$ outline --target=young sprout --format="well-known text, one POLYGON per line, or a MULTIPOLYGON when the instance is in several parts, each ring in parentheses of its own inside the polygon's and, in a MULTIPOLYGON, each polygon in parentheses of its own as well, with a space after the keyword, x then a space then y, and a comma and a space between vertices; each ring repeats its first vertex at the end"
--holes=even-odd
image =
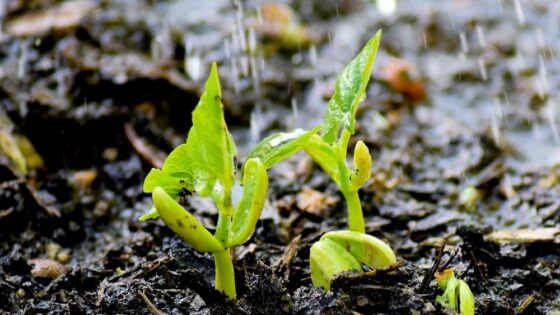
POLYGON ((459 198, 459 205, 469 212, 476 212, 476 208, 481 198, 481 194, 479 190, 475 187, 471 185, 472 186, 468 186, 461 191, 459 198))
POLYGON ((354 150, 354 169, 349 168, 346 160, 347 148, 350 137, 355 131, 355 116, 359 103, 364 100, 366 88, 370 78, 371 72, 378 48, 382 31, 378 31, 366 44, 355 58, 346 67, 336 80, 334 94, 329 102, 324 123, 310 131, 297 130, 291 133, 281 133, 275 134, 265 139, 250 152, 249 157, 261 159, 267 169, 279 161, 303 148, 323 170, 336 182, 347 202, 348 210, 348 221, 350 230, 365 234, 365 226, 358 191, 371 176, 371 156, 367 147, 362 141, 358 141, 354 150), (315 134, 320 131, 320 135, 315 134))
POLYGON ((474 315, 475 311, 475 301, 474 296, 466 282, 458 279, 455 276, 452 268, 441 271, 435 274, 436 281, 438 285, 445 292, 436 298, 436 301, 446 308, 451 309, 463 315, 474 315))
POLYGON ((330 284, 332 279, 337 275, 344 272, 353 270, 358 272, 362 272, 362 263, 373 269, 378 269, 387 267, 396 262, 396 258, 391 248, 385 243, 374 236, 352 231, 336 231, 324 234, 319 241, 314 244, 310 250, 310 267, 312 283, 316 287, 322 287, 327 290, 330 290, 330 284))
POLYGON ((258 158, 251 158, 244 164, 242 179, 243 192, 239 203, 234 207, 232 200, 232 189, 236 181, 235 176, 234 158, 236 151, 234 141, 225 124, 217 66, 214 62, 205 87, 205 91, 192 114, 192 125, 185 144, 180 145, 169 154, 161 170, 153 168, 144 181, 144 191, 152 194, 154 207, 139 219, 144 220, 161 217, 167 226, 198 251, 212 253, 215 261, 215 287, 231 299, 236 299, 234 271, 230 254, 231 248, 247 241, 252 235, 265 202, 268 180, 265 167, 258 158), (196 192, 198 195, 211 197, 219 211, 217 227, 213 235, 191 214, 176 201, 186 191, 196 192))
POLYGON ((365 92, 370 78, 371 72, 378 48, 381 35, 381 30, 366 43, 359 53, 346 67, 336 80, 333 95, 329 102, 324 125, 320 136, 314 135, 304 149, 329 175, 338 185, 347 202, 348 210, 348 222, 350 230, 365 234, 365 226, 358 191, 371 176, 371 156, 367 147, 361 140, 357 142, 354 152, 354 169, 352 170, 346 163, 347 148, 350 136, 355 132, 355 116, 359 103, 365 99, 365 92))

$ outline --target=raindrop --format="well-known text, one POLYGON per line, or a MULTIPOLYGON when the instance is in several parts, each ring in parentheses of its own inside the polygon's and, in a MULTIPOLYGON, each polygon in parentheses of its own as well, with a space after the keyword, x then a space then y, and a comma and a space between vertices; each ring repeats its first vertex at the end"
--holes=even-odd
POLYGON ((486 67, 483 59, 482 58, 478 58, 477 60, 481 75, 482 79, 485 81, 487 80, 487 76, 486 67))
POLYGON ((382 14, 386 16, 389 16, 393 14, 396 8, 396 0, 377 0, 377 7, 382 14))
POLYGON ((467 40, 466 35, 464 32, 460 32, 459 37, 460 35, 460 41, 462 50, 464 53, 468 53, 469 49, 467 40))
POLYGON ((255 31, 252 27, 250 28, 249 29, 249 52, 253 54, 254 53, 256 52, 257 44, 257 40, 255 31))
POLYGON ((493 138, 495 143, 499 146, 500 144, 500 137, 501 137, 500 133, 499 124, 498 120, 497 115, 491 115, 491 129, 493 138))
POLYGON ((423 44, 425 49, 429 49, 428 48, 427 38, 425 32, 422 33, 423 44))
POLYGON ((237 32, 240 42, 242 51, 247 51, 248 43, 247 45, 247 40, 243 25, 244 14, 243 13, 243 7, 241 1, 237 0, 235 0, 234 3, 237 8, 236 21, 236 26, 237 32))
POLYGON ((19 56, 17 64, 17 76, 20 80, 21 79, 25 76, 27 63, 28 59, 28 50, 29 42, 25 41, 21 43, 20 47, 19 56))
POLYGON ((525 23, 525 18, 523 10, 518 0, 514 0, 514 4, 516 13, 517 19, 520 25, 524 25, 525 23))
POLYGON ((7 0, 0 0, 0 40, 2 40, 3 36, 3 29, 4 21, 6 17, 7 13, 7 0))
POLYGON ((483 30, 483 28, 479 25, 476 26, 476 31, 479 43, 482 48, 485 48, 486 46, 485 38, 483 30))
POLYGON ((184 46, 185 48, 184 68, 184 72, 192 79, 196 81, 200 80, 202 77, 204 72, 204 68, 202 59, 199 54, 195 53, 193 48, 189 41, 188 42, 185 35, 184 42, 185 42, 184 46))
POLYGON ((312 66, 316 66, 317 62, 317 52, 316 47, 315 45, 311 45, 309 49, 309 57, 310 63, 312 66))
POLYGON ((557 128, 555 116, 556 116, 556 104, 551 101, 549 101, 545 109, 544 115, 552 131, 554 139, 556 145, 560 145, 560 136, 558 128, 557 128))
POLYGON ((251 112, 250 125, 250 131, 251 141, 252 143, 256 143, 260 138, 260 125, 259 123, 261 119, 257 109, 256 109, 251 112))
POLYGON ((259 25, 263 25, 263 23, 262 10, 260 6, 259 5, 256 9, 257 21, 259 25))
POLYGON ((230 82, 233 82, 233 86, 236 93, 239 94, 241 88, 240 86, 239 73, 239 69, 238 69, 236 60, 235 58, 231 60, 231 75, 230 82))
POLYGON ((297 101, 295 97, 292 97, 291 100, 291 104, 292 110, 294 117, 295 120, 297 120, 299 116, 298 113, 298 105, 297 101))
POLYGON ((542 83, 543 89, 547 93, 549 89, 549 84, 547 75, 548 73, 544 56, 543 54, 540 54, 538 58, 539 64, 539 69, 538 71, 540 79, 542 83))
POLYGON ((229 38, 225 38, 224 41, 224 51, 226 58, 226 59, 230 59, 232 55, 231 51, 230 42, 229 38))
POLYGON ((247 56, 241 56, 238 58, 239 64, 240 62, 241 73, 243 77, 247 77, 249 74, 249 61, 247 56))

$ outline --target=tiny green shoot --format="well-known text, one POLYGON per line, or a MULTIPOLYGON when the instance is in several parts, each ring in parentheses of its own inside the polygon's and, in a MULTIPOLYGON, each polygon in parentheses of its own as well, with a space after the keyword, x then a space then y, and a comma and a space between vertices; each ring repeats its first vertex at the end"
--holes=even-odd
POLYGON ((346 163, 347 148, 350 136, 355 132, 355 116, 359 103, 365 99, 365 93, 369 80, 381 37, 381 31, 378 31, 365 45, 359 53, 345 68, 335 81, 334 93, 328 105, 325 121, 320 137, 316 135, 311 138, 308 144, 304 149, 329 175, 338 185, 347 202, 348 212, 348 222, 350 230, 365 234, 365 226, 358 191, 371 176, 371 156, 367 147, 361 140, 357 142, 354 152, 354 169, 352 170, 346 163))
POLYGON ((231 248, 247 241, 252 235, 265 202, 268 185, 268 179, 265 167, 259 158, 251 158, 244 164, 242 179, 243 192, 240 200, 235 207, 232 201, 232 189, 236 182, 234 160, 236 149, 233 139, 227 128, 224 117, 220 86, 217 68, 215 62, 205 86, 205 91, 192 114, 192 125, 185 144, 180 145, 172 151, 165 161, 162 169, 152 169, 145 179, 144 191, 152 194, 154 206, 149 212, 142 216, 140 220, 154 219, 160 216, 167 226, 198 251, 212 253, 215 261, 215 287, 231 299, 236 299, 234 270, 231 258, 231 248), (190 213, 178 203, 178 198, 188 192, 195 192, 201 196, 210 197, 217 206, 219 214, 216 230, 214 235, 208 230, 190 213))
POLYGON ((452 268, 441 271, 435 274, 436 281, 440 289, 444 290, 443 294, 437 297, 436 301, 446 308, 453 310, 462 315, 474 315, 475 311, 475 298, 467 283, 462 280, 456 278, 452 268))
POLYGON ((353 231, 335 231, 324 234, 319 241, 313 244, 310 250, 310 269, 312 282, 315 287, 322 287, 326 290, 330 290, 330 284, 333 278, 337 275, 344 272, 351 271, 362 272, 362 264, 366 265, 370 268, 375 269, 385 268, 396 262, 396 258, 394 253, 388 245, 374 236, 353 231))
POLYGON ((477 205, 479 202, 481 198, 481 194, 479 190, 474 186, 470 185, 472 186, 468 186, 462 190, 459 196, 459 205, 469 212, 476 212, 477 205))
POLYGON ((354 150, 354 168, 352 169, 348 166, 346 161, 347 149, 350 137, 355 131, 355 117, 359 103, 365 99, 365 93, 369 80, 381 37, 381 31, 378 31, 366 44, 359 53, 345 68, 336 80, 334 93, 329 103, 323 124, 309 131, 297 130, 290 133, 281 133, 275 134, 265 139, 250 152, 249 157, 260 159, 267 168, 284 159, 303 148, 323 170, 336 182, 347 202, 348 210, 348 222, 350 230, 365 234, 365 226, 358 191, 371 176, 371 156, 367 147, 362 141, 358 141, 354 150))

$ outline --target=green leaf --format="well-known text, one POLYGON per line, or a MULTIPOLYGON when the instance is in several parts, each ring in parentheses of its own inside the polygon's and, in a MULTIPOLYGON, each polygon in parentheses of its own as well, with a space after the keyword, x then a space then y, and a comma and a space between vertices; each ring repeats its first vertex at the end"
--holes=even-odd
POLYGON ((309 131, 306 131, 302 129, 297 129, 288 133, 280 132, 269 136, 263 140, 252 149, 248 156, 250 158, 259 158, 267 169, 269 168, 305 147, 308 139, 321 129, 321 125, 309 131))
POLYGON ((474 296, 467 283, 463 280, 459 280, 458 290, 459 290, 459 303, 460 310, 459 310, 461 315, 475 315, 475 300, 474 296))
POLYGON ((387 244, 375 237, 370 235, 353 231, 335 231, 333 232, 329 232, 322 236, 320 240, 329 240, 340 245, 359 261, 367 265, 373 269, 385 268, 396 262, 396 258, 394 252, 387 244))
POLYGON ((203 196, 211 195, 217 203, 229 194, 234 183, 234 157, 237 151, 231 135, 228 131, 224 117, 218 73, 215 62, 205 86, 205 91, 192 114, 192 126, 189 132, 186 144, 189 155, 190 168, 193 174, 196 192, 203 196))
POLYGON ((187 189, 186 182, 182 179, 171 176, 158 169, 153 168, 148 174, 144 182, 144 192, 149 193, 153 192, 154 188, 158 186, 162 187, 166 192, 174 198, 177 198, 183 189, 187 189))
POLYGON ((156 209, 154 205, 148 212, 141 216, 138 220, 143 222, 151 219, 157 219, 159 216, 159 214, 156 209))
MULTIPOLYGON (((143 188, 144 192, 149 193, 153 192, 154 188, 158 186, 162 187, 172 198, 176 199, 183 190, 193 191, 193 179, 190 167, 186 144, 182 144, 173 150, 166 159, 161 170, 153 168, 145 178, 143 188)), ((143 221, 150 219, 154 219, 158 217, 158 213, 152 208, 149 212, 143 215, 138 220, 143 221)))
POLYGON ((154 204, 159 214, 167 226, 174 232, 197 250, 201 252, 217 252, 225 250, 222 246, 202 224, 191 214, 180 205, 161 187, 157 186, 152 193, 154 204))
POLYGON ((339 186, 341 181, 339 173, 338 162, 339 156, 333 147, 328 144, 320 137, 314 134, 309 140, 304 148, 307 154, 309 154, 312 158, 339 186))
POLYGON ((244 166, 243 177, 243 195, 236 209, 233 214, 233 218, 230 232, 229 243, 230 246, 240 245, 248 240, 252 235, 265 203, 266 199, 266 194, 268 187, 268 177, 264 166, 259 159, 252 158, 247 161, 244 166))
POLYGON ((330 290, 330 283, 333 278, 340 273, 352 270, 363 272, 360 263, 341 245, 328 239, 321 239, 321 240, 313 244, 310 250, 310 270, 312 282, 315 287, 322 287, 326 290, 330 290))
POLYGON ((360 52, 346 67, 336 80, 334 89, 334 93, 328 104, 328 108, 325 117, 325 124, 322 137, 327 143, 332 144, 336 141, 341 130, 344 129, 353 134, 355 125, 355 116, 357 108, 364 96, 378 48, 381 35, 381 29, 369 40, 360 52))
POLYGON ((194 186, 193 179, 192 170, 189 159, 188 149, 186 144, 181 144, 172 151, 166 159, 163 165, 162 169, 163 173, 167 174, 172 177, 177 178, 184 181, 186 186, 189 191, 192 191, 194 186))
POLYGON ((458 289, 459 283, 457 279, 454 277, 448 280, 446 288, 443 294, 437 297, 436 296, 436 301, 446 308, 448 308, 456 311, 458 310, 457 306, 458 298, 458 289))

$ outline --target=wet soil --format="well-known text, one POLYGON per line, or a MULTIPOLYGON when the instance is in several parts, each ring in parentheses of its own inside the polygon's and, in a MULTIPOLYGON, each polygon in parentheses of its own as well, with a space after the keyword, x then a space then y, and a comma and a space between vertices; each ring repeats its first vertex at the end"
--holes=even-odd
MULTIPOLYGON (((479 314, 556 314, 560 309, 560 152, 558 128, 560 80, 558 46, 560 4, 553 1, 399 1, 395 11, 385 15, 373 1, 282 1, 272 6, 261 1, 162 1, 136 0, 63 2, 53 1, 0 1, 0 264, 0 314, 192 314, 259 313, 406 314, 447 313, 434 301, 439 292, 432 273, 447 264, 473 289, 479 314), (366 99, 360 107, 355 141, 362 139, 374 154, 374 176, 360 192, 368 233, 388 241, 400 262, 387 270, 337 277, 329 293, 311 286, 308 263, 309 247, 325 232, 346 227, 345 204, 334 183, 302 153, 271 169, 269 199, 253 238, 234 252, 238 300, 231 303, 213 289, 213 258, 192 250, 159 221, 137 222, 137 218, 151 206, 151 197, 141 192, 143 179, 151 167, 160 167, 166 153, 183 141, 211 61, 219 62, 227 121, 240 150, 241 163, 252 145, 271 132, 313 127, 321 121, 336 75, 378 28, 383 28, 383 37, 366 99), (476 188, 476 198, 464 199, 464 191, 476 188), (297 29, 287 37, 283 31, 297 29)), ((204 199, 191 198, 186 206, 211 230, 216 225, 217 211, 204 199)))

